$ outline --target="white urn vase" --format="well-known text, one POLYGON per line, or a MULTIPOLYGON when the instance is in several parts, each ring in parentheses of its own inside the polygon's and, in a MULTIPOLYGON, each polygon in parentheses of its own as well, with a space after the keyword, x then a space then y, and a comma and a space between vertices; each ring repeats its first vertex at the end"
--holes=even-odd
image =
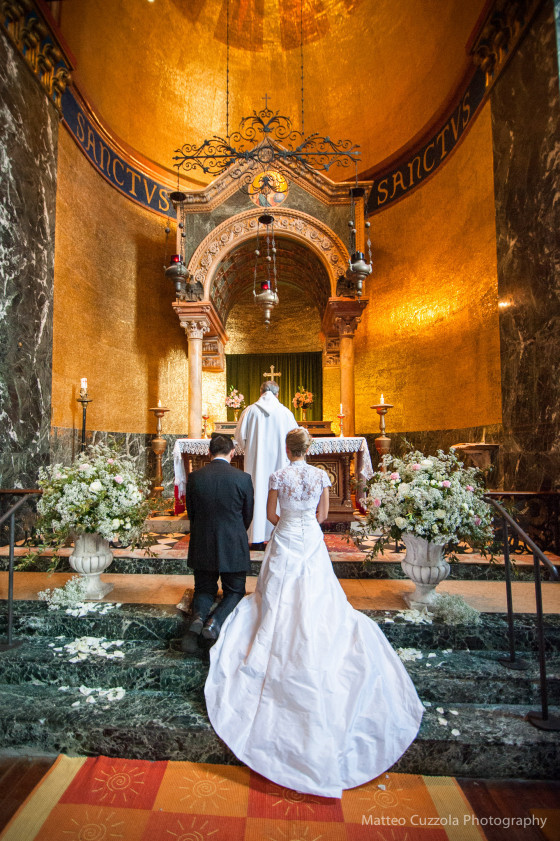
POLYGON ((101 599, 113 589, 113 584, 102 582, 99 575, 112 564, 113 556, 108 541, 98 534, 94 533, 84 533, 76 536, 73 553, 69 557, 70 567, 87 578, 87 589, 85 595, 85 599, 97 600, 101 599))
POLYGON ((449 564, 444 558, 445 546, 430 542, 423 538, 410 533, 404 533, 401 538, 406 548, 405 558, 401 562, 401 566, 406 575, 415 583, 416 589, 410 593, 405 593, 403 597, 410 608, 417 609, 429 608, 436 598, 436 586, 448 577, 450 570, 449 564))

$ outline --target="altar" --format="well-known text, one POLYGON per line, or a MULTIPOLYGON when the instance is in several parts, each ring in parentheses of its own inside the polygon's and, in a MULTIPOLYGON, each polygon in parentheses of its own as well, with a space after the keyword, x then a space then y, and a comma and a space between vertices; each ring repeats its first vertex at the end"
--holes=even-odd
MULTIPOLYGON (((358 490, 373 474, 371 459, 365 437, 347 437, 314 438, 307 455, 307 462, 326 471, 332 484, 330 490, 330 502, 328 519, 332 522, 352 522, 354 509, 351 497, 351 478, 356 479, 358 490)), ((176 441, 173 452, 175 479, 175 515, 185 511, 185 490, 188 473, 201 467, 210 460, 209 453, 209 439, 182 438, 176 441)), ((242 447, 236 446, 232 464, 242 470, 244 453, 242 447)))

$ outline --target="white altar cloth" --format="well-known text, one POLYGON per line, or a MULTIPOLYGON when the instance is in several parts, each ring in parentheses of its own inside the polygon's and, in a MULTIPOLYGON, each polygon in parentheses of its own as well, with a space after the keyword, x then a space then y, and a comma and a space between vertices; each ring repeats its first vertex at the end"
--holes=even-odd
MULTIPOLYGON (((373 476, 372 464, 366 439, 360 436, 353 437, 336 437, 314 438, 307 455, 317 455, 337 453, 355 453, 357 457, 357 475, 366 481, 373 476)), ((183 454, 204 456, 208 454, 210 439, 181 438, 176 441, 173 451, 176 497, 180 498, 185 496, 187 478, 184 463, 183 454)), ((235 455, 243 455, 244 449, 236 445, 235 450, 235 455)))

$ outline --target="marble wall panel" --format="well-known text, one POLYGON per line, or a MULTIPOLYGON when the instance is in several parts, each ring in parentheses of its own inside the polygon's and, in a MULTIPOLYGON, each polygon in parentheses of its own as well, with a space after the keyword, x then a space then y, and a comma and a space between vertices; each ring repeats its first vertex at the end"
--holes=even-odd
POLYGON ((0 31, 0 487, 35 487, 38 467, 48 459, 51 403, 53 284, 58 118, 54 105, 50 102, 24 61, 0 31))
POLYGON ((498 291, 500 307, 501 379, 503 423, 502 455, 505 487, 521 490, 544 490, 556 487, 560 476, 560 249, 558 234, 560 227, 560 108, 555 20, 553 5, 549 0, 543 7, 491 94, 498 271, 498 291))

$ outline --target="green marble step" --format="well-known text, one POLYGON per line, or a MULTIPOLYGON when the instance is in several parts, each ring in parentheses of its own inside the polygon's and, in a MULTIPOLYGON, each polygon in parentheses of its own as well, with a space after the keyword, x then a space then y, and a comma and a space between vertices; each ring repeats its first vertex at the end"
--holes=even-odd
POLYGON ((91 654, 85 659, 73 663, 74 655, 63 648, 74 641, 70 638, 49 640, 42 637, 27 639, 22 645, 0 654, 0 684, 20 684, 29 683, 34 685, 79 687, 83 686, 122 687, 127 690, 152 690, 184 694, 201 694, 206 678, 208 669, 208 654, 201 650, 200 655, 188 657, 180 652, 171 651, 169 647, 159 642, 126 640, 120 647, 112 646, 107 650, 121 652, 125 656, 118 659, 110 659, 91 654))
MULTIPOLYGON (((25 638, 38 636, 53 639, 59 635, 74 638, 83 636, 104 637, 110 639, 167 641, 182 634, 185 621, 184 615, 172 606, 158 605, 126 604, 111 609, 103 615, 97 612, 81 617, 70 616, 63 611, 49 611, 44 602, 18 601, 14 605, 14 638, 25 638)), ((431 651, 448 648, 455 650, 507 650, 507 623, 505 614, 483 614, 479 625, 449 625, 434 622, 430 625, 415 625, 404 621, 385 622, 395 616, 395 612, 364 610, 364 614, 379 622, 381 628, 394 647, 412 647, 431 651)), ((537 651, 534 614, 517 614, 515 618, 516 650, 521 651, 537 651)), ((554 614, 545 617, 545 646, 551 653, 560 650, 560 615, 554 614)), ((0 636, 5 636, 7 608, 6 601, 0 601, 0 636)), ((106 602, 95 606, 96 611, 106 610, 106 602)))
MULTIPOLYGON (((407 579, 399 561, 376 561, 367 564, 351 555, 346 560, 343 553, 331 553, 334 570, 338 578, 387 580, 407 579)), ((175 575, 192 574, 193 570, 188 566, 186 557, 144 557, 140 558, 117 556, 104 574, 158 574, 175 575)), ((477 580, 500 581, 505 580, 503 565, 499 563, 492 564, 463 560, 451 564, 450 578, 458 580, 477 580)), ((513 564, 513 581, 533 581, 533 565, 518 562, 513 564)), ((46 556, 38 559, 35 567, 31 571, 43 572, 48 570, 52 559, 46 556)), ((55 572, 72 572, 67 556, 59 557, 55 572)), ((249 576, 257 576, 260 570, 262 558, 252 558, 249 576)), ((8 570, 8 558, 0 555, 0 571, 8 570)), ((549 580, 548 570, 542 569, 543 580, 549 580)), ((264 553, 252 553, 260 556, 264 553)))
MULTIPOLYGON (((171 650, 160 642, 140 641, 126 641, 119 647, 111 646, 110 651, 119 651, 125 656, 118 659, 108 659, 94 655, 78 662, 70 662, 74 655, 64 648, 73 639, 67 638, 50 640, 44 637, 28 638, 22 645, 0 655, 0 684, 24 684, 73 687, 99 685, 141 691, 151 690, 196 695, 202 692, 208 669, 206 652, 191 657, 171 650)), ((453 651, 444 653, 424 650, 421 659, 404 663, 422 699, 439 704, 443 702, 500 703, 537 703, 539 699, 539 671, 536 653, 528 653, 530 667, 527 671, 513 672, 497 662, 502 653, 494 651, 453 651)), ((548 690, 550 704, 560 704, 560 654, 547 658, 548 690)))
MULTIPOLYGON (((76 688, 63 692, 53 687, 23 686, 0 686, 0 726, 3 736, 3 747, 31 752, 113 756, 153 760, 170 759, 215 763, 238 764, 232 753, 215 735, 207 718, 203 700, 151 691, 127 693, 119 702, 88 704, 76 688)), ((427 707, 418 738, 393 768, 399 772, 441 775, 546 779, 557 777, 560 766, 560 739, 558 734, 535 729, 523 719, 531 707, 516 705, 501 706, 456 704, 452 707, 458 715, 451 715, 443 704, 446 727, 438 721, 441 716, 434 707, 427 707)), ((551 708, 551 713, 560 715, 560 708, 551 708)))
MULTIPOLYGON (((540 676, 537 652, 524 652, 523 657, 530 667, 523 671, 511 670, 498 661, 507 655, 500 651, 480 651, 453 651, 449 653, 423 651, 421 660, 409 661, 404 664, 422 700, 431 702, 437 707, 445 703, 496 704, 540 704, 540 676)), ((560 654, 549 654, 546 661, 548 702, 560 706, 560 654)))

